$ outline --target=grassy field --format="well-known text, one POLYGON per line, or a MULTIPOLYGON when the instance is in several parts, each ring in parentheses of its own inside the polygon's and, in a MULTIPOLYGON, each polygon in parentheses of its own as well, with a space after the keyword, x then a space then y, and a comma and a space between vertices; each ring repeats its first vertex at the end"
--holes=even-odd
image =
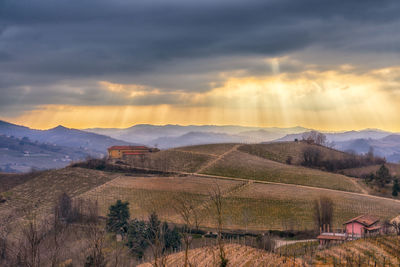
POLYGON ((360 189, 346 176, 303 167, 284 164, 248 154, 240 151, 236 151, 227 155, 221 160, 204 171, 203 173, 213 175, 251 179, 274 182, 303 185, 347 191, 360 192, 360 189))
MULTIPOLYGON (((391 200, 373 198, 343 192, 315 189, 299 188, 294 185, 275 185, 254 183, 243 187, 238 191, 233 190, 241 183, 236 181, 194 177, 126 177, 121 176, 81 196, 98 200, 102 216, 107 214, 109 206, 119 199, 130 202, 130 210, 133 217, 144 219, 153 211, 157 212, 163 220, 178 223, 182 223, 173 206, 176 197, 184 195, 193 199, 200 206, 204 207, 204 203, 208 203, 208 193, 214 183, 218 183, 222 192, 227 192, 224 204, 224 223, 226 229, 259 230, 275 229, 280 230, 300 230, 313 229, 313 201, 323 195, 332 198, 335 204, 334 225, 340 228, 343 222, 362 213, 370 213, 375 214, 383 219, 395 217, 400 211, 400 202, 395 202, 391 200)), ((202 207, 199 211, 201 219, 201 226, 206 227, 215 227, 215 222, 210 214, 210 210, 202 207)))
POLYGON ((342 159, 348 157, 346 153, 325 147, 317 145, 308 144, 305 142, 278 142, 280 143, 257 144, 251 144, 243 145, 238 149, 241 151, 257 156, 270 160, 276 161, 278 162, 285 163, 290 156, 292 159, 292 164, 300 165, 303 160, 303 151, 307 148, 311 147, 320 151, 323 158, 336 159, 342 159))

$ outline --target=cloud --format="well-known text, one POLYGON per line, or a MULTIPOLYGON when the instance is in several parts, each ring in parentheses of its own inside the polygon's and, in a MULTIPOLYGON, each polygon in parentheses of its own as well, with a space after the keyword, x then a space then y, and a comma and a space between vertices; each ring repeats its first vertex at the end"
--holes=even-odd
POLYGON ((45 0, 28 1, 2 0, 0 7, 0 113, 16 114, 42 105, 55 104, 86 105, 140 105, 193 103, 187 96, 203 95, 225 85, 231 77, 263 77, 286 73, 293 76, 312 75, 304 70, 338 70, 344 65, 352 65, 353 69, 346 68, 339 71, 361 74, 397 64, 400 37, 397 33, 400 26, 400 6, 396 0, 336 1, 303 0, 299 1, 281 0, 260 0, 240 1, 236 0, 206 1, 179 0, 165 1, 160 0, 138 1, 118 0, 114 1, 98 0, 61 0, 57 1, 45 0), (115 84, 141 86, 140 93, 133 97, 126 93, 106 90, 98 81, 105 81, 115 84))

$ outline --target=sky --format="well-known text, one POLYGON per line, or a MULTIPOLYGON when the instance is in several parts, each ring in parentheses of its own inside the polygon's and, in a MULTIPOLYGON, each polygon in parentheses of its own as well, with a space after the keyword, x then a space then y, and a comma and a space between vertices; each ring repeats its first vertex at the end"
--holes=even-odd
POLYGON ((396 0, 348 0, 344 1, 330 0, 195 0, 34 0, 0 0, 0 119, 36 128, 45 129, 60 125, 76 128, 109 127, 127 127, 137 124, 203 124, 290 127, 299 125, 310 128, 333 131, 370 128, 376 128, 400 132, 400 3, 396 0))

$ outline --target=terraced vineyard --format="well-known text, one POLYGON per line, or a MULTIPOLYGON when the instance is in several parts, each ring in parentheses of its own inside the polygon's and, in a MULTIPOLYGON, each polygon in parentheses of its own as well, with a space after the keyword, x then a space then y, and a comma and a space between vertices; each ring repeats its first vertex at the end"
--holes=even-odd
POLYGON ((270 160, 277 161, 285 164, 290 156, 292 159, 291 163, 296 165, 300 165, 303 160, 303 153, 304 149, 312 147, 313 148, 319 150, 322 157, 332 159, 342 159, 350 156, 343 152, 325 147, 323 146, 308 144, 304 142, 278 142, 280 143, 257 144, 253 144, 243 145, 238 149, 241 151, 257 156, 270 160))
POLYGON ((3 193, 6 196, 7 202, 0 204, 0 216, 4 216, 6 214, 15 214, 28 212, 32 212, 36 210, 49 210, 58 198, 62 192, 66 192, 72 197, 78 196, 87 191, 100 185, 117 177, 117 175, 100 171, 76 168, 67 168, 59 170, 54 170, 42 172, 35 177, 3 193))
MULTIPOLYGON (((132 217, 147 218, 150 212, 156 211, 162 219, 176 223, 181 223, 180 218, 172 206, 177 196, 184 195, 192 199, 201 207, 207 200, 210 189, 216 182, 225 194, 226 199, 224 203, 224 228, 231 229, 265 230, 269 229, 286 230, 291 229, 298 230, 313 229, 314 225, 313 218, 313 201, 322 195, 331 197, 335 204, 334 223, 338 228, 345 221, 359 214, 360 210, 376 214, 383 219, 393 217, 400 213, 400 202, 338 191, 299 187, 295 185, 283 185, 252 183, 248 184, 238 181, 191 176, 187 177, 139 177, 119 176, 119 177, 93 190, 87 192, 81 196, 97 200, 100 206, 102 215, 106 215, 109 206, 119 199, 129 201, 132 217)), ((210 216, 208 209, 203 208, 200 212, 202 219, 200 224, 204 227, 215 227, 214 219, 210 216)))
MULTIPOLYGON (((303 262, 300 258, 295 261, 291 258, 281 257, 278 255, 250 247, 238 245, 239 244, 227 244, 225 248, 226 257, 229 261, 228 266, 235 266, 239 267, 252 266, 256 266, 260 267, 267 266, 285 266, 289 267, 296 266, 303 266, 303 262)), ((189 255, 189 261, 192 266, 219 266, 218 249, 217 247, 204 247, 206 248, 201 248, 190 250, 189 255)), ((181 253, 172 254, 167 257, 166 266, 184 266, 184 252, 179 252, 181 253)), ((142 267, 149 267, 153 266, 152 263, 145 263, 138 266, 142 267)))
POLYGON ((132 158, 126 161, 134 167, 141 168, 145 168, 158 170, 165 171, 173 171, 194 172, 202 166, 216 157, 215 155, 206 154, 202 153, 196 153, 184 151, 176 150, 166 150, 155 153, 151 153, 142 158, 132 158))
POLYGON ((336 174, 298 166, 293 166, 269 160, 242 152, 236 151, 227 155, 222 159, 203 171, 203 173, 213 175, 233 177, 283 183, 304 185, 316 187, 355 192, 361 192, 361 190, 352 182, 350 178, 343 175, 336 174))
POLYGON ((400 263, 400 236, 381 236, 373 238, 362 239, 345 243, 341 245, 330 248, 317 253, 314 258, 313 265, 318 266, 394 266, 398 266, 400 263))

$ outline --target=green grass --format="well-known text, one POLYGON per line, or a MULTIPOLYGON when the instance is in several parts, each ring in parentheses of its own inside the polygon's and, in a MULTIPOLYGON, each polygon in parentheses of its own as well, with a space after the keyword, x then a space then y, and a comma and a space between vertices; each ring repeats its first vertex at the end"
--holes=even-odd
POLYGON ((333 189, 346 191, 359 192, 359 190, 351 181, 348 177, 341 175, 298 166, 293 166, 268 160, 242 152, 234 152, 224 157, 224 158, 204 171, 205 174, 215 175, 258 180, 283 183, 294 184, 333 189))

